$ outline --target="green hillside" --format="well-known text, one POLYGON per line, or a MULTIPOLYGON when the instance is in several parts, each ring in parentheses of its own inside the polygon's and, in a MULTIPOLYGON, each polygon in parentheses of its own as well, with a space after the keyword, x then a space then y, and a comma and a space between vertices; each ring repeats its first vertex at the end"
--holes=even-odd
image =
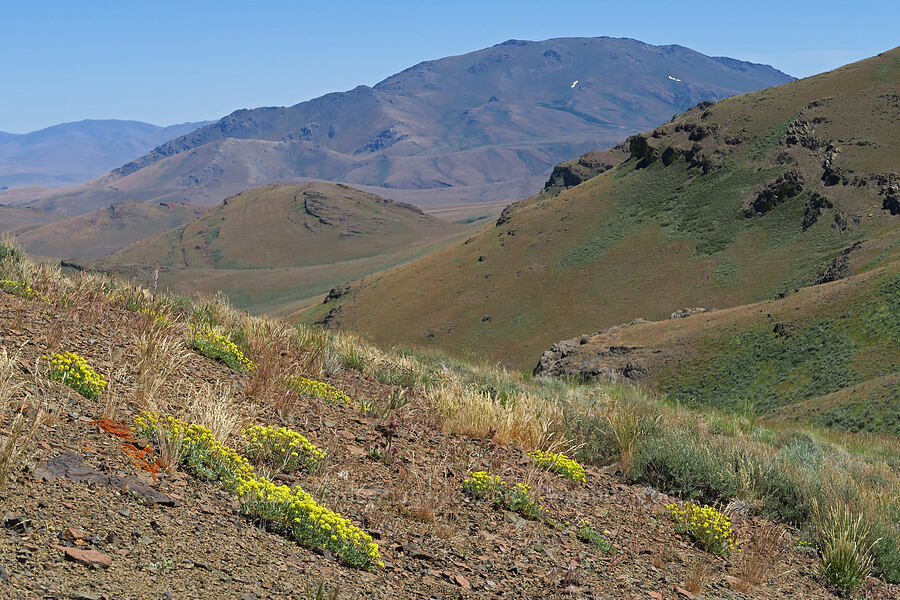
POLYGON ((710 104, 703 103, 650 132, 629 138, 629 159, 614 168, 555 195, 551 189, 511 207, 495 226, 486 226, 466 240, 414 262, 355 283, 348 294, 300 316, 358 330, 383 343, 433 346, 459 353, 477 352, 520 368, 531 368, 543 350, 555 341, 642 317, 657 320, 684 306, 727 307, 761 301, 810 284, 880 267, 897 258, 896 241, 900 233, 900 109, 900 48, 821 75, 710 104))

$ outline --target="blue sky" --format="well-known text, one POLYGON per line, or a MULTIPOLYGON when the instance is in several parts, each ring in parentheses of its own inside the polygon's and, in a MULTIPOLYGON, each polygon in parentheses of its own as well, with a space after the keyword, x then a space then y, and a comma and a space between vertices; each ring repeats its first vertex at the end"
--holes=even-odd
POLYGON ((899 44, 900 5, 896 0, 844 2, 820 1, 689 2, 623 1, 427 1, 333 2, 293 1, 189 1, 0 0, 0 131, 22 133, 57 123, 88 118, 136 119, 163 125, 218 118, 238 108, 294 104, 321 94, 373 83, 420 61, 468 52, 512 38, 536 40, 570 36, 626 36, 655 44, 680 44, 710 55, 721 55, 770 64, 795 76, 807 76, 873 55, 899 44))

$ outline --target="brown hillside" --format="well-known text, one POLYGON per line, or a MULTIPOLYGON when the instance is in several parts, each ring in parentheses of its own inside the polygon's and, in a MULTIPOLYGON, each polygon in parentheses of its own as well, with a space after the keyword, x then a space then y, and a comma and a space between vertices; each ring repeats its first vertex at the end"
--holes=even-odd
POLYGON ((158 284, 182 291, 224 292, 243 308, 272 311, 318 296, 344 281, 399 264, 424 253, 432 246, 461 232, 464 228, 428 215, 412 205, 396 203, 376 195, 339 184, 314 182, 302 185, 271 185, 247 191, 230 198, 191 222, 120 250, 92 267, 138 277, 147 284, 158 273, 158 284))
POLYGON ((94 259, 101 258, 137 241, 160 233, 194 219, 205 211, 205 207, 175 203, 120 203, 86 214, 45 225, 20 234, 17 239, 27 252, 38 255, 61 258, 94 259))

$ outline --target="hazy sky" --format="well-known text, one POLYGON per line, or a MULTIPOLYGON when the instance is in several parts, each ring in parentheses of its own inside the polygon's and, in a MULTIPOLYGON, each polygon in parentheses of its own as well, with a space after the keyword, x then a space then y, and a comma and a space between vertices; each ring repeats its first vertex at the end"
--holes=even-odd
POLYGON ((293 104, 332 91, 342 91, 360 84, 370 85, 417 62, 476 50, 512 38, 534 40, 572 36, 632 37, 653 44, 681 44, 701 52, 770 64, 792 75, 802 77, 858 60, 898 45, 899 0, 736 2, 626 1, 481 0, 325 2, 307 0, 285 1, 58 0, 0 0, 0 131, 22 133, 57 123, 92 118, 134 119, 163 125, 218 118, 239 108, 293 104))

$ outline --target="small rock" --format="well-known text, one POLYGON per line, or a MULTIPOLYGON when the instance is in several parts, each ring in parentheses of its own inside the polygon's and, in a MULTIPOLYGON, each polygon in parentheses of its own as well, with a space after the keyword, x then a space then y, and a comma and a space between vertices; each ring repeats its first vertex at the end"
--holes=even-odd
POLYGON ((96 550, 88 549, 71 548, 58 546, 53 547, 64 552, 66 559, 86 566, 103 567, 108 567, 112 564, 112 560, 110 556, 96 550))
POLYGON ((471 585, 467 578, 461 574, 457 574, 453 576, 454 581, 464 590, 471 590, 471 585))
POLYGON ((86 534, 83 532, 75 528, 70 527, 63 530, 60 534, 60 539, 67 541, 74 542, 77 540, 82 540, 86 538, 86 534))
POLYGON ((31 520, 24 516, 19 514, 6 513, 3 517, 3 523, 6 528, 19 533, 25 533, 31 529, 31 520))
POLYGON ((429 552, 420 547, 417 543, 409 542, 400 546, 400 549, 411 558, 422 560, 433 560, 434 556, 429 552))
POLYGON ((691 600, 695 598, 694 594, 690 592, 679 586, 675 586, 674 590, 679 594, 689 600, 691 600))
POLYGON ((81 591, 77 591, 70 594, 69 598, 76 600, 101 600, 103 596, 91 592, 81 591))

